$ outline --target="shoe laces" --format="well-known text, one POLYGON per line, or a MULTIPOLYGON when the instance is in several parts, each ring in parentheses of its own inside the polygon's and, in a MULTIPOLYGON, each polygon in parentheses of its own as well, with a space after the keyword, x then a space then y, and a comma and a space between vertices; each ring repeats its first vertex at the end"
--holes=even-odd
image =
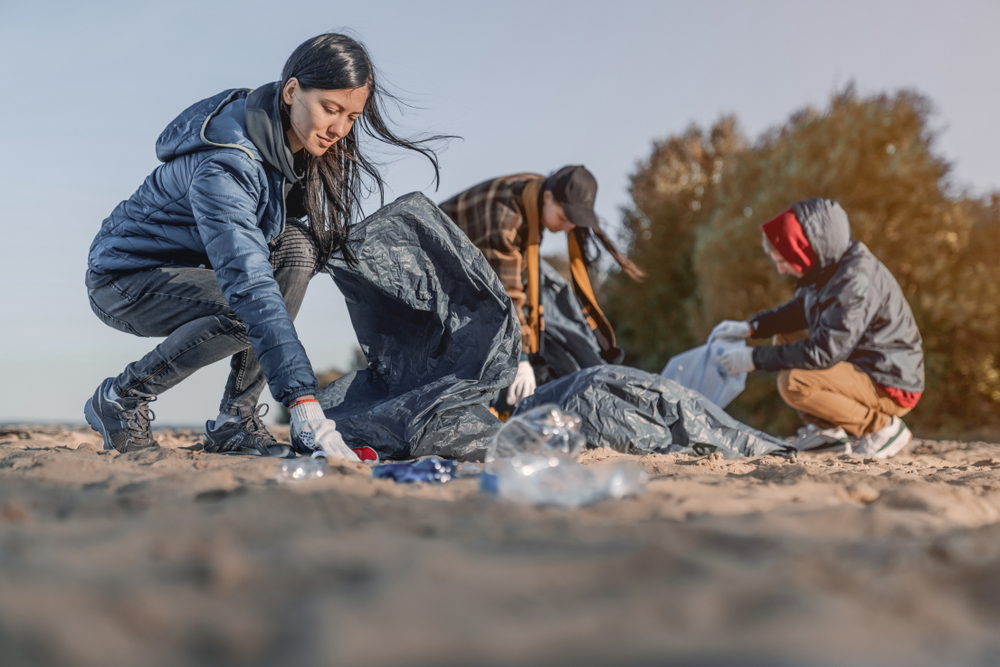
POLYGON ((151 423, 155 418, 155 414, 148 404, 157 397, 149 397, 137 398, 136 406, 125 413, 126 419, 126 426, 129 433, 132 446, 137 447, 145 447, 154 445, 155 441, 152 436, 151 423))
POLYGON ((262 455, 269 455, 268 446, 272 444, 277 444, 277 441, 266 428, 262 421, 262 417, 266 415, 269 409, 269 404, 263 403, 240 418, 239 422, 241 429, 254 436, 254 444, 262 455))

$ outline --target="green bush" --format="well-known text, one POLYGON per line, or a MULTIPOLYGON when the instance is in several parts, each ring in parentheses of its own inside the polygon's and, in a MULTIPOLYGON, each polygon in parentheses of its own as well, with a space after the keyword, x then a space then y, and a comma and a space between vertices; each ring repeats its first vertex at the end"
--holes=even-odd
MULTIPOLYGON (((922 433, 968 433, 978 428, 1000 425, 1000 227, 1000 194, 981 200, 956 191, 948 182, 949 165, 932 150, 934 136, 929 127, 930 103, 911 91, 860 99, 850 87, 834 97, 825 112, 805 109, 752 145, 739 133, 734 117, 725 117, 706 134, 696 127, 653 146, 652 154, 631 177, 632 207, 623 215, 633 260, 652 274, 646 283, 638 286, 619 275, 611 275, 606 287, 607 311, 627 352, 627 363, 658 372, 671 356, 704 341, 713 325, 723 319, 740 319, 788 300, 795 288, 790 278, 778 276, 760 245, 760 225, 801 198, 824 197, 839 201, 850 217, 853 235, 866 244, 900 281, 923 335, 927 370, 927 392, 907 421, 922 433)), ((760 428, 787 435, 798 421, 776 394, 773 374, 753 373, 746 392, 730 408, 734 415, 760 428)))

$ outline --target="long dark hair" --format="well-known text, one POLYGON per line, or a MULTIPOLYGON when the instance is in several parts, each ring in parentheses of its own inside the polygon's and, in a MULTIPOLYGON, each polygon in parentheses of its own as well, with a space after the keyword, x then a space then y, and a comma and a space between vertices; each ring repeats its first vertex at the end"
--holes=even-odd
MULTIPOLYGON (((433 164, 436 186, 440 183, 439 164, 435 152, 426 146, 430 142, 450 138, 444 134, 409 140, 398 137, 386 124, 382 109, 385 99, 401 104, 399 100, 381 86, 367 50, 358 40, 343 34, 327 33, 311 38, 295 49, 282 69, 281 90, 293 76, 303 89, 341 90, 368 86, 369 96, 361 115, 349 133, 332 146, 322 157, 315 157, 305 150, 304 206, 309 218, 309 230, 320 252, 323 265, 340 248, 349 263, 355 259, 347 243, 349 225, 359 201, 363 196, 377 190, 384 205, 385 184, 375 163, 360 150, 358 139, 359 132, 386 144, 415 151, 425 156, 433 164)), ((281 101, 283 115, 289 110, 281 101)))
POLYGON ((577 239, 585 265, 589 269, 599 256, 600 252, 596 246, 592 252, 589 241, 596 240, 610 254, 625 273, 634 281, 641 282, 647 277, 646 273, 618 250, 610 239, 599 227, 589 228, 579 226, 570 232, 576 234, 577 239))

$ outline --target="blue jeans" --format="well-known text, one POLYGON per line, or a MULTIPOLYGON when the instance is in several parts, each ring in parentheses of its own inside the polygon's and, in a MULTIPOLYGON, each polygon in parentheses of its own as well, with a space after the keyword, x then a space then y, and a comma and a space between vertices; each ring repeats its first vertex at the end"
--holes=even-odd
MULTIPOLYGON (((176 385, 197 370, 227 357, 232 357, 231 370, 220 407, 220 413, 237 414, 240 407, 255 408, 266 381, 243 324, 228 306, 214 271, 208 268, 168 266, 144 271, 110 274, 87 272, 86 281, 91 307, 100 319, 113 328, 141 337, 166 337, 164 341, 141 359, 130 364, 114 380, 114 387, 120 396, 156 396, 176 385)), ((269 248, 272 269, 290 316, 294 319, 300 309, 309 280, 317 273, 317 249, 307 231, 290 220, 269 248)))

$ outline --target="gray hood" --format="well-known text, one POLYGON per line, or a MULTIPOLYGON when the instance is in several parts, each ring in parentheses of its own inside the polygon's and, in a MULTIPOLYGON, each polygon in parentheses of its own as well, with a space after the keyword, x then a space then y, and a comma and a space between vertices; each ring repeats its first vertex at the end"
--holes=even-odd
POLYGON ((279 98, 280 86, 279 82, 271 82, 260 87, 249 94, 246 99, 245 120, 248 135, 266 163, 280 172, 289 183, 297 183, 304 175, 303 171, 296 168, 294 156, 290 148, 283 122, 279 98))
POLYGON ((249 89, 230 89, 192 105, 175 118, 161 134, 156 143, 156 156, 165 163, 179 156, 220 148, 233 148, 244 152, 252 159, 260 161, 260 153, 245 133, 243 108, 249 89))
POLYGON ((823 270, 838 263, 846 252, 851 242, 850 222, 846 213, 837 202, 827 199, 813 198, 796 202, 791 207, 803 230, 818 260, 817 266, 812 269, 810 273, 823 270))

